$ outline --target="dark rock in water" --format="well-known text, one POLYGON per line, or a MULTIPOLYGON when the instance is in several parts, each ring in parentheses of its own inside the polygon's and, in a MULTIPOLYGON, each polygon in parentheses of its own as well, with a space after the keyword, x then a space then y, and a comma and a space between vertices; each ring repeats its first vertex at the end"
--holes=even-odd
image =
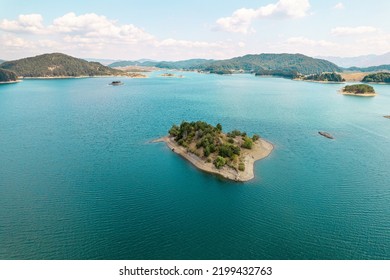
POLYGON ((326 132, 320 132, 322 131, 318 132, 319 134, 325 137, 330 139, 334 139, 334 137, 330 134, 326 132))
POLYGON ((383 116, 386 118, 390 119, 390 115, 385 115, 387 116, 383 116))
POLYGON ((120 81, 114 81, 109 84, 115 86, 119 85, 123 85, 124 84, 120 81))

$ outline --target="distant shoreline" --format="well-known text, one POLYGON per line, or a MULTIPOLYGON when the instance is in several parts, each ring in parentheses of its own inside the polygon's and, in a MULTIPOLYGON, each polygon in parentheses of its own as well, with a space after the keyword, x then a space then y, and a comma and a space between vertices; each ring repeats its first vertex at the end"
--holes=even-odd
POLYGON ((213 163, 209 163, 200 158, 194 154, 189 152, 183 147, 177 144, 172 137, 166 136, 152 141, 153 143, 160 142, 165 142, 170 149, 175 153, 180 155, 191 163, 199 169, 209 173, 219 175, 227 179, 239 182, 245 182, 250 180, 254 178, 254 163, 258 160, 264 159, 269 156, 274 148, 273 144, 263 139, 260 139, 254 143, 252 150, 243 151, 244 157, 244 162, 246 167, 244 171, 238 171, 228 166, 224 166, 223 168, 219 169, 216 168, 213 163))
POLYGON ((357 94, 353 92, 348 92, 341 90, 338 91, 338 92, 343 95, 357 96, 362 97, 373 97, 377 95, 377 93, 371 93, 357 94))
POLYGON ((22 80, 35 80, 33 79, 39 80, 43 80, 62 79, 75 79, 94 78, 111 78, 109 77, 116 78, 124 77, 133 78, 147 78, 147 76, 145 75, 137 75, 139 74, 133 75, 126 74, 124 75, 109 75, 83 76, 60 76, 40 77, 21 77, 22 80))
POLYGON ((15 83, 22 82, 22 80, 18 80, 14 81, 4 81, 0 82, 0 84, 11 84, 15 83))
POLYGON ((328 81, 320 81, 312 80, 296 79, 291 79, 294 81, 310 82, 313 83, 328 84, 343 84, 346 82, 342 82, 328 81))

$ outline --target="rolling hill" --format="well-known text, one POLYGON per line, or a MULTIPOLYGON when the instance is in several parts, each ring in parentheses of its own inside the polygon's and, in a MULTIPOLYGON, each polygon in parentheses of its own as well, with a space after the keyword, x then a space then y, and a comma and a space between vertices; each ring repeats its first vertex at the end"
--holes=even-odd
POLYGON ((388 64, 384 65, 374 66, 362 68, 360 67, 353 67, 345 68, 346 71, 366 72, 375 72, 386 71, 390 71, 390 64, 388 64))
POLYGON ((0 82, 6 82, 15 81, 17 80, 17 76, 14 72, 2 69, 0 69, 0 82))
POLYGON ((18 60, 4 62, 0 66, 0 68, 15 72, 18 76, 27 77, 68 77, 91 76, 120 75, 124 74, 122 71, 113 69, 96 62, 90 62, 59 53, 54 53, 50 54, 45 54, 33 57, 26 58, 18 60))
POLYGON ((342 70, 336 65, 328 61, 309 57, 301 54, 258 54, 254 55, 247 55, 225 60, 217 60, 193 59, 173 62, 167 61, 146 61, 142 62, 136 61, 124 61, 113 63, 108 66, 113 67, 140 66, 145 66, 170 69, 197 70, 207 72, 221 74, 228 74, 239 71, 246 72, 255 73, 263 71, 291 71, 306 75, 311 74, 319 74, 323 72, 341 72, 342 70))
POLYGON ((187 70, 196 68, 206 63, 214 61, 215 60, 199 59, 188 59, 190 60, 174 61, 155 61, 151 60, 135 61, 125 61, 115 62, 109 65, 109 67, 123 67, 132 66, 153 67, 169 69, 182 69, 187 70))
POLYGON ((256 55, 247 55, 226 60, 217 61, 205 64, 200 67, 200 70, 207 71, 213 73, 220 73, 222 74, 236 71, 253 72, 255 73, 263 70, 282 71, 294 71, 304 75, 315 74, 319 74, 323 72, 341 72, 342 70, 337 65, 325 60, 317 59, 300 54, 258 54, 256 55))

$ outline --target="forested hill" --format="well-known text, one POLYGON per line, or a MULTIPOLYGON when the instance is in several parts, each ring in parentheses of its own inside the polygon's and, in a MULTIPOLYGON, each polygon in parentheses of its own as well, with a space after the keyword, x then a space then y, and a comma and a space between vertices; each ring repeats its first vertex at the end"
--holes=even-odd
POLYGON ((188 59, 190 60, 174 61, 142 61, 144 62, 136 61, 125 61, 115 62, 109 65, 109 67, 121 67, 134 66, 153 67, 169 69, 183 69, 187 70, 191 69, 195 69, 205 64, 206 63, 212 62, 215 60, 197 59, 188 59))
POLYGON ((0 82, 5 82, 16 81, 17 79, 17 75, 13 72, 7 70, 1 69, 0 70, 0 82))
POLYGON ((1 59, 0 60, 0 64, 6 61, 1 59))
POLYGON ((254 55, 246 55, 242 57, 237 57, 225 60, 215 60, 195 59, 172 62, 160 61, 147 61, 143 62, 133 61, 122 61, 111 64, 110 67, 121 67, 134 65, 141 66, 149 66, 161 68, 192 70, 198 70, 212 73, 225 74, 233 73, 239 71, 258 73, 262 71, 284 71, 296 72, 304 75, 313 74, 319 74, 323 72, 341 72, 342 70, 336 65, 328 61, 320 59, 317 59, 300 54, 256 54, 254 55))
POLYGON ((388 72, 380 72, 378 73, 370 74, 364 77, 362 81, 363 82, 381 83, 390 83, 390 73, 388 72))
POLYGON ((8 61, 1 64, 0 67, 1 68, 15 72, 18 76, 29 77, 54 77, 67 76, 71 77, 86 76, 121 75, 123 75, 122 71, 113 69, 96 62, 90 62, 59 53, 53 53, 51 54, 46 54, 12 61, 8 61))
POLYGON ((226 60, 222 60, 209 63, 202 65, 200 70, 207 71, 213 73, 220 73, 222 74, 241 70, 247 72, 258 72, 262 70, 272 70, 285 71, 287 70, 297 72, 304 75, 317 74, 324 72, 341 72, 342 70, 335 64, 325 60, 317 59, 300 54, 259 54, 255 55, 247 55, 226 60))

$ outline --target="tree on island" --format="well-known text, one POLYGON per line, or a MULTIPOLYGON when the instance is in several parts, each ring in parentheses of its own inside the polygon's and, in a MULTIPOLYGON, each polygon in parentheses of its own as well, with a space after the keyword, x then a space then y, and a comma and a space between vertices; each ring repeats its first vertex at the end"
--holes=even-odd
POLYGON ((303 78, 305 79, 303 80, 319 81, 338 82, 342 82, 346 80, 342 78, 340 74, 334 73, 336 72, 329 73, 325 72, 327 73, 315 74, 309 75, 303 78))
POLYGON ((364 77, 362 81, 362 82, 375 83, 390 83, 390 73, 388 72, 380 72, 378 73, 370 74, 364 77))
POLYGON ((375 91, 373 87, 369 85, 361 84, 357 84, 355 85, 350 85, 346 86, 343 88, 343 92, 348 92, 356 94, 362 94, 371 93, 369 94, 375 93, 375 91))
POLYGON ((241 147, 245 149, 252 149, 254 143, 260 139, 260 136, 255 134, 253 137, 248 137, 246 133, 238 130, 234 130, 226 134, 222 133, 222 125, 218 123, 215 127, 205 122, 200 121, 194 122, 187 122, 183 121, 179 126, 174 124, 169 131, 169 135, 174 138, 174 141, 179 145, 187 149, 187 152, 190 152, 209 162, 213 162, 216 168, 221 169, 225 164, 237 170, 245 171, 245 165, 239 158, 241 154, 241 147))

